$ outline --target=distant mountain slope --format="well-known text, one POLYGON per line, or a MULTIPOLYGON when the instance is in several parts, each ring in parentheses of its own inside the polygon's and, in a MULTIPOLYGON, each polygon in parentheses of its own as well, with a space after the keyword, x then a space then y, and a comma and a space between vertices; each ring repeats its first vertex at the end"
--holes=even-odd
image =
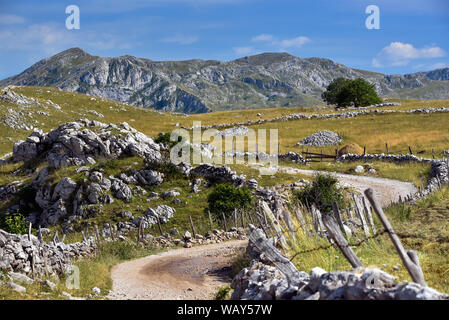
POLYGON ((129 56, 110 58, 93 56, 78 48, 73 48, 38 62, 20 74, 1 81, 0 86, 12 85, 46 86, 108 98, 134 105, 148 107, 165 111, 192 113, 201 113, 220 110, 295 106, 300 105, 309 106, 321 102, 321 94, 332 80, 338 77, 356 78, 361 77, 375 84, 380 95, 404 98, 432 98, 445 99, 449 98, 449 68, 406 75, 386 75, 362 70, 352 69, 328 59, 318 58, 299 58, 286 53, 265 53, 228 62, 223 62, 212 60, 157 61, 129 56))

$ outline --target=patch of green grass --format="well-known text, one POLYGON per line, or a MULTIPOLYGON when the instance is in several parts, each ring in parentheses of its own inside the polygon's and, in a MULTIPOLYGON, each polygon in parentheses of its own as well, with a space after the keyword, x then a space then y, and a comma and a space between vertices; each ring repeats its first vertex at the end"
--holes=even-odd
MULTIPOLYGON (((449 188, 445 187, 440 191, 436 191, 429 199, 418 201, 416 205, 395 204, 385 210, 395 231, 399 234, 410 234, 416 237, 402 238, 401 240, 405 248, 417 251, 427 284, 435 289, 445 293, 449 293, 449 281, 446 276, 449 272, 449 244, 447 240, 449 236, 449 188)), ((354 251, 365 266, 375 266, 397 277, 397 281, 411 281, 410 277, 388 236, 384 234, 376 238, 369 240, 360 246, 354 247, 354 251), (399 269, 393 267, 401 265, 399 269)), ((298 269, 308 272, 313 268, 318 266, 328 271, 346 270, 351 268, 350 264, 334 246, 325 249, 302 253, 296 256, 292 261, 298 269)), ((295 225, 298 229, 296 236, 296 244, 294 244, 289 233, 285 232, 290 244, 286 254, 291 258, 296 252, 329 245, 328 239, 306 236, 300 227, 298 222, 294 220, 295 225)), ((310 228, 311 216, 306 211, 305 216, 310 228)), ((353 236, 348 239, 349 243, 358 243, 353 236)), ((375 223, 380 231, 380 224, 375 217, 375 223)))

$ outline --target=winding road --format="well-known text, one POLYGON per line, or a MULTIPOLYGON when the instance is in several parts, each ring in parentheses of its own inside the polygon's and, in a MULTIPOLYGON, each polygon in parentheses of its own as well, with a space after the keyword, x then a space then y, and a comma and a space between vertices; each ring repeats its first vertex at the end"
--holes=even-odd
MULTIPOLYGON (((174 300, 178 299, 191 300, 211 299, 219 287, 229 283, 229 277, 231 264, 234 257, 245 249, 247 244, 247 240, 236 240, 188 248, 182 248, 122 263, 113 268, 111 274, 113 281, 113 289, 107 298, 124 300, 128 299, 139 300, 174 300)), ((416 191, 413 183, 381 178, 336 173, 332 173, 342 183, 351 186, 362 193, 367 187, 372 188, 382 205, 386 206, 392 202, 398 201, 400 195, 403 198, 416 191)), ((286 167, 278 167, 279 171, 290 174, 297 174, 314 175, 317 171, 308 170, 286 167)))
POLYGON ((279 173, 280 172, 291 174, 300 174, 312 176, 318 173, 325 174, 330 174, 334 176, 339 180, 340 184, 344 184, 352 187, 359 192, 363 194, 364 190, 368 188, 372 188, 383 208, 394 202, 398 202, 400 196, 403 199, 411 194, 415 194, 417 190, 413 183, 384 178, 373 177, 369 176, 355 175, 332 172, 307 170, 289 167, 281 167, 277 167, 279 173))

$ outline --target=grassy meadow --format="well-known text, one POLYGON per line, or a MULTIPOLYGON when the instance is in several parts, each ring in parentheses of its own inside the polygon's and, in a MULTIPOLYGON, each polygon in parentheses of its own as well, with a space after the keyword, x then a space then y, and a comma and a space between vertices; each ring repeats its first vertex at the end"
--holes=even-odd
MULTIPOLYGON (((44 105, 48 99, 59 105, 61 110, 55 109, 49 105, 45 110, 35 106, 25 107, 20 110, 21 117, 46 133, 62 123, 82 118, 108 123, 127 122, 133 127, 152 137, 161 132, 171 132, 177 125, 191 127, 194 121, 201 121, 202 125, 240 122, 250 120, 269 119, 294 113, 329 113, 338 111, 325 106, 240 110, 191 115, 171 114, 122 104, 115 101, 50 88, 30 87, 17 87, 15 92, 37 99, 44 105), (101 113, 103 117, 93 114, 92 110, 101 113), (44 111, 49 114, 41 114, 36 111, 44 111)), ((408 153, 409 145, 415 154, 424 157, 431 157, 433 148, 438 158, 443 150, 449 149, 449 113, 430 114, 405 114, 369 115, 344 119, 296 120, 281 122, 270 122, 249 127, 253 129, 278 129, 281 153, 302 151, 302 146, 294 146, 297 142, 317 131, 328 130, 339 133, 343 138, 342 146, 351 143, 366 147, 367 153, 385 153, 386 142, 392 154, 408 153)), ((129 204, 117 199, 112 204, 104 204, 101 211, 86 220, 91 225, 122 221, 117 213, 128 210, 137 218, 149 207, 153 208, 160 204, 166 204, 176 209, 176 214, 168 223, 161 225, 165 233, 176 227, 181 233, 190 229, 189 220, 191 215, 198 233, 203 233, 210 229, 206 210, 207 198, 212 189, 201 186, 199 193, 193 193, 187 179, 168 172, 162 185, 145 188, 147 192, 179 191, 181 203, 173 203, 171 199, 148 199, 148 195, 135 195, 129 204)), ((419 202, 414 206, 394 205, 386 210, 396 230, 420 234, 426 237, 448 237, 449 192, 447 188, 427 199, 419 202)), ((93 286, 97 286, 104 292, 111 288, 110 268, 118 262, 153 253, 156 248, 120 247, 102 247, 96 257, 75 262, 88 275, 79 292, 73 292, 74 296, 87 296, 93 286)), ((449 282, 445 280, 449 267, 447 244, 432 240, 404 239, 405 247, 417 250, 428 284, 441 291, 449 292, 449 282)), ((394 267, 401 261, 387 237, 382 236, 354 249, 364 264, 377 266, 403 280, 410 280, 404 268, 394 267)), ((396 164, 374 161, 375 176, 413 182, 417 186, 425 187, 429 171, 429 165, 415 164, 396 164)), ((310 271, 316 265, 329 271, 349 268, 349 265, 337 250, 330 248, 328 250, 300 255, 293 260, 300 270, 310 271)), ((29 163, 15 163, 0 166, 0 186, 15 181, 21 181, 24 185, 36 178, 37 172, 24 170, 42 168, 45 164, 41 158, 29 163)), ((3 123, 9 114, 8 109, 17 110, 17 106, 0 101, 0 154, 10 153, 15 141, 26 138, 33 130, 12 129, 3 123)), ((230 167, 238 173, 258 180, 259 185, 265 187, 292 183, 303 178, 310 180, 308 176, 277 173, 272 176, 261 175, 257 169, 241 164, 231 164, 230 167)), ((147 167, 139 157, 100 161, 91 166, 105 170, 105 176, 147 167)), ((341 172, 355 174, 353 170, 359 163, 341 163, 327 162, 302 165, 281 161, 280 165, 306 169, 341 172)), ((402 106, 384 107, 385 110, 406 110, 427 107, 449 107, 449 100, 406 100, 390 99, 401 102, 402 106)), ((31 286, 25 298, 59 298, 64 284, 58 281, 56 292, 48 292, 38 284, 31 286)), ((83 173, 75 173, 75 166, 51 171, 48 178, 55 183, 64 177, 70 177, 81 184, 85 177, 83 173)), ((289 249, 291 255, 297 250, 307 250, 328 241, 308 238, 298 232, 298 245, 289 249)), ((309 148, 309 151, 335 154, 335 147, 309 148)), ((15 294, 0 286, 0 298, 15 298, 15 294)), ((78 232, 67 236, 67 242, 81 241, 82 235, 78 232)), ((16 199, 0 204, 0 211, 6 210, 16 199)), ((159 236, 159 229, 155 226, 146 232, 159 236)), ((213 220, 213 228, 223 228, 219 222, 213 220)), ((27 197, 26 190, 17 197, 27 197)))

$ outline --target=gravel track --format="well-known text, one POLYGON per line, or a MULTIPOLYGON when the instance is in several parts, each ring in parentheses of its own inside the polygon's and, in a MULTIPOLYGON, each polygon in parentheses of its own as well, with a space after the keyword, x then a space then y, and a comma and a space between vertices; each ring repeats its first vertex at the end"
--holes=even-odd
MULTIPOLYGON (((194 300, 211 299, 218 288, 230 282, 229 276, 232 259, 246 248, 247 240, 234 240, 215 244, 198 246, 191 248, 181 248, 131 261, 119 264, 112 269, 113 289, 107 298, 123 300, 129 299, 136 300, 194 300)), ((350 185, 361 193, 368 187, 372 188, 383 206, 398 201, 400 195, 403 198, 409 194, 417 191, 413 183, 381 178, 335 173, 331 173, 339 179, 340 183, 350 185)), ((278 167, 279 171, 291 174, 298 174, 313 175, 321 171, 306 170, 287 167, 278 167)))
POLYGON ((324 174, 329 173, 337 178, 339 182, 350 186, 362 193, 366 188, 372 188, 383 208, 394 202, 398 202, 399 196, 403 199, 408 195, 416 193, 417 189, 412 182, 406 182, 390 179, 366 176, 345 174, 341 173, 300 169, 288 167, 278 167, 278 171, 290 174, 302 174, 312 176, 318 173, 324 174))
POLYGON ((233 240, 215 244, 196 246, 188 249, 184 248, 172 250, 159 254, 153 255, 119 264, 112 269, 113 289, 107 298, 122 300, 203 300, 212 299, 218 288, 230 282, 231 262, 236 255, 246 249, 247 240, 233 240))

